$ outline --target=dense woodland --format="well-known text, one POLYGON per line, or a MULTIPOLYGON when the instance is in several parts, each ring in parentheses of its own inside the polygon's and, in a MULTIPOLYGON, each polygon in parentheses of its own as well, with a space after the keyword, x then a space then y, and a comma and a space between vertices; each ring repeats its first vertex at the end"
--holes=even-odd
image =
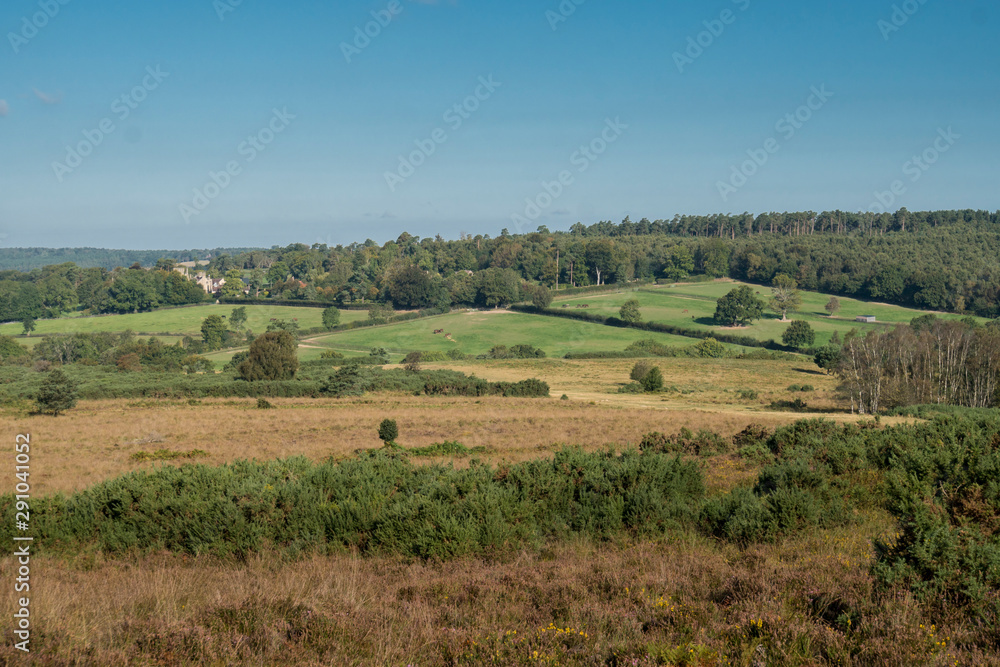
MULTIPOLYGON (((386 302, 400 309, 472 305, 490 308, 532 298, 525 286, 584 286, 647 279, 680 280, 695 274, 769 284, 778 273, 792 276, 800 288, 927 309, 971 313, 992 318, 1000 314, 1000 213, 975 211, 910 212, 903 209, 892 215, 814 212, 731 216, 677 217, 667 220, 575 225, 567 232, 551 232, 543 226, 533 233, 466 236, 458 240, 416 237, 406 233, 380 246, 372 240, 343 246, 293 244, 288 247, 213 255, 207 270, 214 276, 243 280, 253 297, 297 301, 322 301, 344 305, 386 302)), ((169 257, 142 271, 137 263, 129 269, 80 268, 71 262, 25 272, 0 271, 0 322, 43 317, 74 310, 106 313, 143 311, 162 306, 197 302, 206 298, 170 270, 174 262, 169 257)))

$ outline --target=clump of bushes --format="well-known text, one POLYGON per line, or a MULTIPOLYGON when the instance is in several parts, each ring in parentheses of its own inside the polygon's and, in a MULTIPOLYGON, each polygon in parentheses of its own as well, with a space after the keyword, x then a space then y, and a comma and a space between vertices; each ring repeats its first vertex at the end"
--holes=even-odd
POLYGON ((503 345, 499 345, 492 348, 487 354, 481 357, 485 359, 503 360, 518 359, 531 359, 546 358, 545 352, 540 349, 530 345, 515 345, 509 348, 503 345))
POLYGON ((478 378, 462 376, 449 380, 430 380, 425 383, 423 393, 427 395, 487 396, 520 397, 525 398, 548 397, 550 390, 549 385, 543 381, 534 378, 514 383, 506 382, 490 382, 478 378))
POLYGON ((769 406, 770 409, 775 410, 799 412, 803 412, 808 411, 809 407, 807 403, 800 398, 796 398, 790 401, 786 400, 773 401, 769 406))
MULTIPOLYGON (((404 453, 392 448, 367 452, 354 459, 316 464, 304 458, 268 462, 242 461, 216 467, 189 465, 134 472, 69 496, 42 497, 32 503, 32 525, 39 550, 78 549, 88 544, 108 554, 169 552, 241 558, 264 549, 277 549, 289 554, 333 548, 351 548, 365 554, 399 554, 428 560, 538 548, 548 540, 578 536, 604 541, 623 534, 654 535, 695 522, 705 489, 698 466, 667 455, 563 450, 550 460, 538 460, 496 468, 475 462, 462 471, 449 466, 411 464, 404 453)), ((14 530, 14 496, 5 495, 0 508, 7 525, 0 529, 0 537, 9 541, 14 530)))
POLYGON ((705 358, 721 358, 727 356, 727 351, 724 345, 714 338, 706 338, 695 345, 698 356, 705 358))
POLYGON ((792 392, 812 392, 816 389, 811 385, 803 385, 793 384, 787 387, 787 391, 792 392))
POLYGON ((709 430, 701 429, 696 433, 685 427, 677 435, 669 436, 659 432, 650 432, 643 436, 639 447, 641 452, 658 453, 680 453, 696 455, 708 455, 726 453, 731 450, 731 443, 709 430))
POLYGON ((487 451, 485 447, 479 447, 469 448, 459 442, 453 441, 445 441, 440 443, 436 443, 426 447, 410 448, 404 451, 414 456, 427 457, 449 456, 454 457, 466 457, 476 454, 481 454, 487 451))
POLYGON ((829 472, 822 465, 802 460, 778 462, 762 471, 753 489, 741 488, 723 497, 708 501, 703 510, 701 518, 707 531, 713 536, 744 545, 756 542, 769 541, 807 527, 830 527, 847 523, 849 516, 843 498, 831 485, 829 472))

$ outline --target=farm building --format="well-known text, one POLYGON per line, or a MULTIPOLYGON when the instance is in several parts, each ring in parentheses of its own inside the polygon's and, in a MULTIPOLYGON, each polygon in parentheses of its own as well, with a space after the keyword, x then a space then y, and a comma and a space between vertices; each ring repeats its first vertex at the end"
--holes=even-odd
POLYGON ((856 317, 856 322, 869 323, 876 323, 877 319, 876 316, 868 315, 864 315, 856 317))

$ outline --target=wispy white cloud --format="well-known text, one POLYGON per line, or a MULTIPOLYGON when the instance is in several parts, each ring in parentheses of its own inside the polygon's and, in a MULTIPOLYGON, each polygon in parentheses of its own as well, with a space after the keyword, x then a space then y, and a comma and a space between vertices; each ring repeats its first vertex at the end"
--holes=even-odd
POLYGON ((8 115, 9 111, 9 107, 7 101, 0 98, 0 117, 4 117, 8 115))
POLYGON ((43 92, 36 88, 33 88, 33 91, 36 97, 44 103, 47 104, 52 104, 52 105, 61 103, 62 99, 62 93, 58 94, 55 96, 49 95, 43 92))

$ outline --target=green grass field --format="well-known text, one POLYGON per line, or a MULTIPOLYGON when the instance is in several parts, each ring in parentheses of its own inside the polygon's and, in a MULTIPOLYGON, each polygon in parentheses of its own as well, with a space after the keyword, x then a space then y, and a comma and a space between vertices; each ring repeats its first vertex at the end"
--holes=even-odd
MULTIPOLYGON (((229 316, 234 305, 212 305, 159 310, 147 313, 85 317, 68 317, 38 321, 32 338, 53 334, 60 334, 131 331, 139 332, 199 336, 202 320, 211 315, 229 316)), ((255 305, 247 305, 248 318, 246 327, 257 333, 264 332, 270 319, 298 320, 299 327, 305 329, 322 326, 322 308, 255 305)), ((13 336, 22 334, 23 329, 20 323, 0 324, 0 334, 13 336)), ((346 311, 341 311, 341 323, 364 319, 368 316, 366 311, 346 311)))
MULTIPOLYGON (((727 280, 704 283, 644 288, 634 291, 565 298, 557 298, 552 307, 560 308, 565 304, 570 310, 586 303, 587 311, 608 316, 617 315, 618 310, 627 299, 636 298, 640 302, 643 319, 698 330, 751 336, 759 340, 772 339, 779 342, 789 323, 780 321, 780 317, 769 311, 765 313, 765 318, 744 329, 730 329, 716 326, 714 319, 716 300, 740 284, 727 280)), ((819 293, 802 291, 802 308, 797 312, 788 314, 789 320, 806 320, 817 333, 816 345, 826 344, 837 330, 843 335, 855 328, 865 330, 884 328, 886 324, 905 323, 927 312, 890 305, 869 303, 847 298, 840 298, 842 308, 835 318, 830 318, 824 308, 830 297, 819 293), (881 324, 863 324, 853 320, 859 315, 875 315, 881 324)), ((770 297, 770 288, 750 285, 766 302, 770 297)), ((942 317, 959 318, 956 314, 942 317)))
MULTIPOLYGON (((563 356, 568 352, 622 350, 635 340, 652 338, 666 345, 687 346, 698 342, 690 338, 610 327, 598 324, 513 313, 512 312, 459 312, 381 327, 333 333, 310 339, 304 344, 326 347, 347 353, 365 351, 373 347, 382 347, 391 352, 459 350, 466 354, 475 355, 486 353, 494 346, 524 344, 533 345, 545 351, 549 357, 563 356), (442 334, 433 334, 436 329, 444 329, 442 334), (444 334, 451 334, 450 340, 444 334)), ((300 348, 300 358, 308 358, 304 349, 300 348)))

